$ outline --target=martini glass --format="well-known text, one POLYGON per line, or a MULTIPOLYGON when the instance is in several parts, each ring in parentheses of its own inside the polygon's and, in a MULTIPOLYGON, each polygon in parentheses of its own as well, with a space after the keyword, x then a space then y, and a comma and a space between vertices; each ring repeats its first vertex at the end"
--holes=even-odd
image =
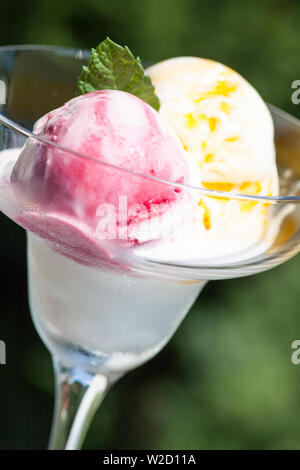
MULTIPOLYGON (((32 134, 33 123, 41 116, 72 98, 76 92, 76 79, 89 56, 88 51, 46 46, 13 46, 0 48, 0 151, 0 210, 26 229, 28 242, 28 271, 30 304, 33 321, 42 339, 52 354, 56 380, 56 394, 54 415, 49 449, 79 449, 94 414, 111 385, 125 373, 150 359, 161 350, 176 330, 207 281, 245 276, 266 270, 278 265, 300 251, 300 124, 296 119, 271 106, 275 127, 277 161, 280 177, 280 197, 268 197, 238 194, 184 186, 131 172, 74 152, 32 134), (218 199, 235 207, 240 204, 254 208, 257 213, 267 214, 267 222, 262 230, 260 239, 253 249, 214 258, 179 261, 157 259, 112 237, 99 237, 99 220, 94 215, 88 218, 83 206, 81 213, 76 213, 71 201, 59 199, 59 193, 51 193, 51 184, 45 179, 41 185, 26 184, 26 177, 21 186, 10 183, 10 175, 19 151, 26 141, 34 153, 54 149, 65 162, 71 161, 80 169, 83 164, 96 172, 100 165, 102 173, 111 181, 122 179, 136 185, 150 185, 158 192, 171 191, 183 201, 218 199)), ((172 243, 172 235, 167 230, 163 233, 165 241, 172 243)), ((254 232, 248 234, 250 247, 254 232)), ((85 199, 84 189, 80 199, 85 199)))

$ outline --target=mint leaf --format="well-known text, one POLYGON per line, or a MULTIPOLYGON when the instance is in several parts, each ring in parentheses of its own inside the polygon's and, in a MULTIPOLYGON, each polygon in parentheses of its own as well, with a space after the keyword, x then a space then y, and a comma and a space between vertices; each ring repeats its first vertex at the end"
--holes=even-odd
POLYGON ((78 81, 79 90, 83 94, 102 89, 110 89, 121 90, 133 94, 146 102, 158 111, 160 107, 160 103, 155 91, 150 77, 146 74, 139 58, 135 58, 127 46, 123 47, 113 42, 107 37, 104 41, 100 43, 96 49, 92 49, 89 61, 88 66, 84 66, 78 81))

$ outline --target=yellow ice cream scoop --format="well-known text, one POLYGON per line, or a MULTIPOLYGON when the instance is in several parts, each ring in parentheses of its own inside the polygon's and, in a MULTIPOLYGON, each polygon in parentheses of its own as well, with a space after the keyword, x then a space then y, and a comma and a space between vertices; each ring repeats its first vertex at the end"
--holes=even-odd
MULTIPOLYGON (((258 93, 241 75, 224 65, 211 60, 193 57, 180 57, 167 60, 150 67, 147 71, 151 78, 161 103, 160 114, 175 131, 182 143, 189 168, 191 185, 208 189, 242 194, 272 196, 278 195, 279 187, 275 155, 273 122, 267 106, 258 93)), ((261 250, 261 242, 265 246, 271 243, 277 231, 275 226, 269 227, 269 214, 271 209, 263 202, 220 197, 201 196, 198 191, 193 204, 193 222, 189 228, 188 234, 178 250, 177 241, 158 247, 155 255, 160 256, 162 249, 166 258, 171 258, 176 250, 185 258, 193 259, 207 258, 211 259, 229 256, 231 260, 244 258, 261 250)))
POLYGON ((191 182, 195 185, 217 190, 253 194, 276 195, 278 191, 278 182, 273 137, 273 123, 267 107, 257 91, 240 75, 228 67, 211 60, 192 57, 180 57, 167 60, 152 66, 148 70, 161 102, 160 114, 175 130, 187 152, 187 157, 191 170, 191 182))

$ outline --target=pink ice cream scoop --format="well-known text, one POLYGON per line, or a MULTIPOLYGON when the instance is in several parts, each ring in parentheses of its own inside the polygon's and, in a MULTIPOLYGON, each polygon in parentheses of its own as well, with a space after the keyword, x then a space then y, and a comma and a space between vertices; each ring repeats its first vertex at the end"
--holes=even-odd
POLYGON ((128 210, 126 214, 122 213, 122 223, 130 227, 145 219, 145 210, 139 210, 139 206, 147 210, 146 218, 156 217, 162 214, 181 197, 181 191, 178 187, 159 183, 155 179, 141 178, 133 173, 137 173, 177 183, 188 183, 188 169, 182 145, 176 136, 155 110, 143 101, 131 94, 115 90, 101 90, 76 97, 57 109, 50 112, 36 122, 33 133, 59 145, 89 157, 89 159, 64 151, 57 147, 43 144, 37 140, 29 139, 21 153, 12 173, 11 180, 17 191, 31 209, 23 214, 23 218, 27 223, 27 227, 43 235, 50 234, 55 241, 63 239, 61 232, 72 219, 76 227, 66 231, 76 232, 81 226, 87 226, 93 232, 97 224, 100 208, 109 206, 115 210, 116 225, 120 224, 119 210, 121 197, 123 208, 125 203, 128 210), (127 173, 118 169, 131 170, 127 173), (57 227, 55 220, 59 220, 57 227))

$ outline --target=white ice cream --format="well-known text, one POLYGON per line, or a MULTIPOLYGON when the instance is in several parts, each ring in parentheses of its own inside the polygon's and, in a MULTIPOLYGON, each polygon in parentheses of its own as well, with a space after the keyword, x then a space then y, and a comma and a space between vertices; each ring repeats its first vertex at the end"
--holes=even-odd
MULTIPOLYGON (((241 194, 273 196, 278 195, 278 176, 275 162, 274 133, 272 118, 264 102, 252 86, 235 71, 219 63, 210 60, 190 57, 182 57, 164 61, 148 69, 151 78, 161 102, 160 114, 173 128, 184 146, 190 170, 190 184, 195 187, 241 194)), ((269 223, 270 209, 266 204, 248 201, 201 196, 199 192, 190 192, 194 200, 191 217, 192 221, 186 228, 184 236, 171 236, 162 244, 141 247, 138 254, 151 258, 169 260, 189 260, 196 263, 203 259, 209 262, 220 263, 229 257, 232 261, 248 258, 264 250, 271 244, 279 226, 274 219, 271 227, 269 223)))

